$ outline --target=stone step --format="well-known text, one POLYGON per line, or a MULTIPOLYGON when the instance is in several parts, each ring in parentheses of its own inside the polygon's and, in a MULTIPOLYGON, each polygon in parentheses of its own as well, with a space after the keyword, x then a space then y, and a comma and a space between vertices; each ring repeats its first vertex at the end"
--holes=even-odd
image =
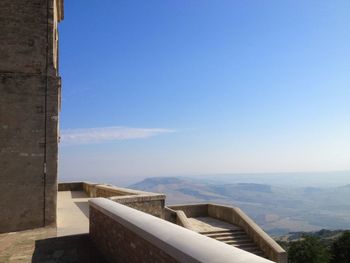
POLYGON ((265 257, 264 253, 263 252, 247 235, 243 229, 239 228, 235 229, 219 230, 212 231, 200 232, 200 234, 202 234, 206 236, 227 244, 254 254, 261 257, 265 257))
POLYGON ((232 245, 238 248, 245 249, 259 249, 256 245, 255 243, 251 242, 243 244, 237 243, 232 245))
POLYGON ((239 248, 248 252, 259 255, 264 256, 264 254, 262 250, 255 246, 256 247, 236 247, 239 248))
POLYGON ((248 252, 264 258, 266 258, 265 254, 260 249, 248 251, 249 250, 242 249, 248 252))
POLYGON ((243 231, 238 231, 234 232, 227 232, 217 233, 213 233, 203 234, 209 237, 214 237, 212 238, 221 237, 231 236, 233 237, 238 236, 236 237, 242 236, 247 234, 243 231))
POLYGON ((208 236, 208 237, 220 240, 232 239, 236 240, 240 240, 251 239, 245 234, 240 234, 242 235, 238 235, 232 236, 233 235, 219 236, 208 236))
POLYGON ((267 258, 265 255, 262 251, 250 252, 248 250, 248 252, 263 258, 267 258))
POLYGON ((226 229, 220 230, 204 231, 198 233, 205 235, 210 234, 214 234, 229 233, 234 233, 238 231, 239 232, 243 231, 244 232, 241 228, 236 228, 238 229, 226 229))
POLYGON ((248 236, 242 229, 230 229, 228 230, 218 230, 214 231, 200 232, 202 234, 206 236, 227 244, 243 250, 261 257, 265 257, 264 253, 248 236))
POLYGON ((240 240, 229 238, 231 239, 217 239, 215 240, 221 241, 226 243, 226 242, 234 244, 240 244, 251 243, 252 241, 252 240, 248 238, 242 239, 238 239, 240 240))

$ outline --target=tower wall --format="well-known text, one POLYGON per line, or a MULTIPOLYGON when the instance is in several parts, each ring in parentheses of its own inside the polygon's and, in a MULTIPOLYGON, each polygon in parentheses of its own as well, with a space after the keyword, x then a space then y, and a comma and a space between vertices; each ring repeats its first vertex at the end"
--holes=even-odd
POLYGON ((0 233, 56 224, 57 174, 58 142, 58 118, 60 103, 60 78, 58 72, 57 58, 58 42, 57 24, 63 17, 63 2, 59 0, 33 0, 29 1, 17 0, 0 0, 0 7, 0 233))

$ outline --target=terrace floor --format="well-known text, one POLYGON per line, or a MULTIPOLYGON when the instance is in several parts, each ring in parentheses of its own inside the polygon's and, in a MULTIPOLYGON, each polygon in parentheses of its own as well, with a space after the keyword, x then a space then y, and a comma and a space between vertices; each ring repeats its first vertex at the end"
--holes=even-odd
POLYGON ((57 236, 63 236, 79 234, 85 234, 89 232, 89 206, 88 202, 89 198, 83 191, 59 191, 58 193, 57 208, 58 206, 57 217, 57 236))
POLYGON ((40 263, 70 263, 75 262, 98 263, 104 263, 105 261, 99 252, 95 248, 91 242, 88 235, 89 229, 89 225, 88 214, 89 216, 88 198, 84 192, 75 192, 66 191, 62 192, 58 192, 58 213, 57 228, 51 227, 40 228, 10 233, 0 234, 0 263, 25 263, 29 262, 40 263))

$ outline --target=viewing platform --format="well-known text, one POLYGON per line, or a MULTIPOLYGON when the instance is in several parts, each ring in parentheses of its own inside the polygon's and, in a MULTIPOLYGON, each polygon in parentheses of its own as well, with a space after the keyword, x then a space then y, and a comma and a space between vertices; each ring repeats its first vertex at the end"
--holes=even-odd
POLYGON ((57 215, 57 236, 63 236, 81 234, 87 234, 89 231, 89 206, 88 202, 90 198, 84 191, 58 191, 57 204, 58 208, 57 215))
POLYGON ((73 182, 71 183, 61 183, 58 185, 57 202, 57 226, 47 227, 15 232, 0 234, 0 263, 34 262, 38 263, 57 262, 88 262, 105 263, 104 257, 95 247, 91 241, 89 234, 89 199, 101 196, 134 206, 159 216, 163 215, 165 195, 151 193, 122 188, 104 184, 96 184, 85 182, 73 182))
POLYGON ((285 250, 279 250, 279 246, 248 217, 237 208, 208 204, 165 207, 165 195, 117 187, 110 185, 85 182, 74 182, 58 184, 58 214, 57 227, 48 227, 4 234, 0 234, 0 262, 8 263, 21 262, 34 262, 38 263, 55 262, 94 262, 98 263, 111 262, 208 262, 263 263, 274 262, 285 263, 285 250))

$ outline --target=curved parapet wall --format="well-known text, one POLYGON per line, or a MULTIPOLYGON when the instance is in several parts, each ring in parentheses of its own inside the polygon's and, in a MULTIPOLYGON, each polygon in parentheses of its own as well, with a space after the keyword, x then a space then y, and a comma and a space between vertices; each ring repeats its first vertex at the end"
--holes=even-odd
POLYGON ((110 262, 184 262, 188 263, 195 262, 218 262, 223 263, 227 262, 244 263, 269 263, 273 262, 199 234, 195 232, 142 212, 104 198, 97 198, 90 200, 90 235, 93 242, 110 262))

